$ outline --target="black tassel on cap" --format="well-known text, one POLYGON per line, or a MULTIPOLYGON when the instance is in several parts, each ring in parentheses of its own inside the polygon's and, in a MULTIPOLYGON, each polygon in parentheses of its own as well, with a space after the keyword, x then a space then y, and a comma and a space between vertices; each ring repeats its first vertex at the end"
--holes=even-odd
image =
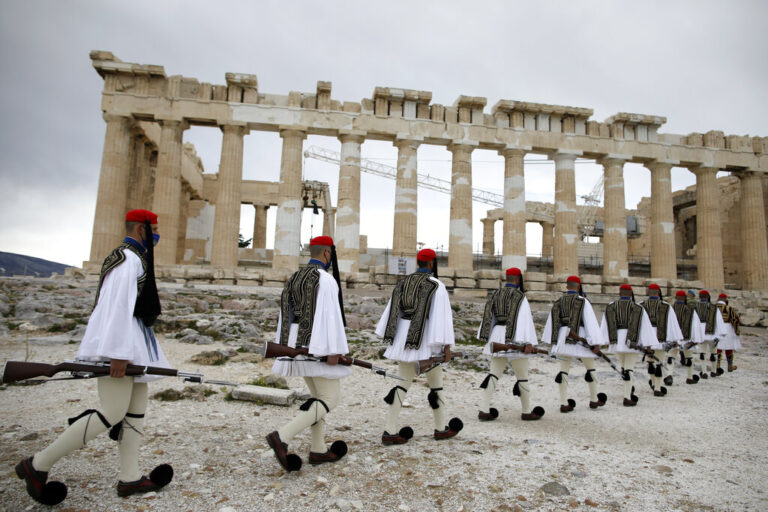
POLYGON ((144 255, 146 262, 146 278, 140 294, 136 301, 134 312, 134 316, 140 318, 146 326, 151 327, 157 318, 161 313, 161 307, 155 279, 154 260, 154 243, 150 221, 145 221, 144 225, 145 229, 146 251, 144 255))
POLYGON ((331 246, 331 254, 332 274, 339 288, 338 295, 339 304, 341 312, 342 319, 344 327, 346 327, 346 320, 344 310, 344 305, 342 292, 342 288, 340 280, 340 275, 338 267, 337 256, 335 245, 331 246))
POLYGON ((433 274, 435 278, 439 278, 438 271, 438 259, 436 254, 434 261, 433 259, 433 274))

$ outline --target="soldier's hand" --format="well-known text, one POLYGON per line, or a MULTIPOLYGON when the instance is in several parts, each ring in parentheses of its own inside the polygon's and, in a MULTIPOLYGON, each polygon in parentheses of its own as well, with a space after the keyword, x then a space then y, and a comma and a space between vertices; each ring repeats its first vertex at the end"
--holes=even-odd
POLYGON ((596 345, 592 347, 592 351, 594 354, 598 354, 600 350, 600 347, 597 345, 596 345))
POLYGON ((533 352, 533 348, 532 344, 526 344, 523 351, 524 354, 530 354, 533 352))
POLYGON ((120 378, 125 376, 127 366, 129 362, 128 360, 112 359, 110 362, 110 377, 115 378, 120 378))
POLYGON ((332 355, 327 356, 326 363, 327 364, 332 366, 337 365, 339 361, 340 355, 336 354, 332 355))

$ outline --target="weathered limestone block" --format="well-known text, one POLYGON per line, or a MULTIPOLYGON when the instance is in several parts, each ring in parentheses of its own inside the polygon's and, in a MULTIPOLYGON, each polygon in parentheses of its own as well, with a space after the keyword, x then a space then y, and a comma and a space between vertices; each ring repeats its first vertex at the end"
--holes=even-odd
POLYGON ((213 85, 213 101, 227 101, 227 86, 223 85, 213 85))
MULTIPOLYGON (((456 269, 454 273, 456 278, 473 279, 475 278, 474 271, 470 269, 456 269)), ((439 274, 442 274, 442 270, 440 267, 438 270, 439 274)))
POLYGON ((457 278, 455 282, 456 282, 456 287, 463 288, 474 288, 476 283, 474 278, 457 278))
POLYGON ((600 275, 594 274, 585 274, 580 276, 580 280, 581 279, 583 284, 601 284, 602 282, 602 278, 600 275))
MULTIPOLYGON (((547 291, 547 285, 545 282, 535 281, 530 281, 526 280, 524 283, 524 287, 526 291, 547 291)), ((527 275, 526 278, 527 280, 527 275)))
POLYGON ((463 288, 455 288, 453 291, 453 296, 456 298, 486 298, 488 294, 487 290, 482 290, 463 288))
POLYGON ((244 385, 236 387, 232 391, 232 397, 237 400, 258 402, 268 404, 286 406, 292 405, 296 398, 297 394, 296 390, 286 389, 280 389, 261 386, 244 385))
POLYGON ((500 285, 500 281, 497 279, 477 279, 477 285, 479 288, 490 289, 497 289, 500 285))
POLYGON ((361 113, 362 111, 362 107, 361 103, 355 102, 344 102, 342 105, 342 111, 344 112, 361 113))
POLYGON ((494 270, 486 269, 482 269, 474 272, 474 279, 498 279, 498 272, 494 270))
POLYGON ((759 324, 765 317, 766 319, 766 314, 758 309, 753 308, 749 308, 740 313, 740 319, 741 325, 746 326, 755 326, 759 324))
POLYGON ((438 279, 447 287, 451 288, 455 286, 455 282, 453 278, 447 277, 443 277, 441 274, 438 279))
POLYGON ((445 117, 445 106, 438 104, 433 104, 430 109, 430 119, 434 121, 444 122, 445 117))
POLYGON ((598 294, 602 293, 602 286, 598 284, 583 284, 582 287, 583 291, 588 294, 598 294))
POLYGON ((440 277, 454 278, 456 275, 456 271, 453 267, 445 266, 439 266, 438 271, 440 277))
POLYGON ((704 138, 703 134, 699 133, 690 133, 685 139, 684 143, 690 146, 704 146, 704 138))
POLYGON ((542 272, 527 272, 524 274, 524 278, 526 285, 530 282, 546 282, 547 274, 542 272))
POLYGON ((721 131, 717 131, 713 130, 704 134, 703 139, 704 146, 714 148, 721 149, 725 149, 725 144, 724 133, 721 131))

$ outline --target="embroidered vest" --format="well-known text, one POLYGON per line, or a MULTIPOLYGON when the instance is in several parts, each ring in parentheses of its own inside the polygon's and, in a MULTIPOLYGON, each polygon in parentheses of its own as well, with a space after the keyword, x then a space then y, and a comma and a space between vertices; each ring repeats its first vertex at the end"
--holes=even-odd
MULTIPOLYGON (((552 322, 552 335, 551 342, 553 345, 557 343, 559 327, 567 326, 573 331, 577 333, 582 323, 582 315, 585 303, 585 299, 577 294, 565 294, 556 300, 551 310, 552 322)), ((579 341, 566 338, 566 343, 571 344, 575 344, 579 341)))
POLYGON ((674 311, 681 329, 683 336, 685 340, 690 340, 691 336, 691 325, 693 317, 694 308, 684 303, 680 303, 676 302, 673 306, 674 311))
POLYGON ((140 295, 147 277, 146 271, 147 269, 147 264, 142 254, 133 246, 127 243, 123 243, 113 250, 105 259, 102 266, 93 308, 97 305, 100 294, 101 288, 106 277, 111 271, 124 262, 126 258, 124 250, 130 250, 139 257, 144 271, 137 281, 137 297, 140 295))
POLYGON ((714 334, 716 322, 715 316, 718 312, 718 308, 712 303, 701 301, 697 303, 697 312, 700 318, 705 324, 705 334, 714 334))
POLYGON ((660 299, 648 299, 641 304, 648 314, 652 325, 657 328, 657 340, 661 342, 667 342, 667 323, 670 305, 660 299))
POLYGON ((616 344, 618 340, 618 329, 627 329, 627 347, 634 349, 637 347, 641 318, 642 320, 643 308, 630 300, 620 300, 611 303, 607 306, 605 314, 609 335, 610 343, 616 344))
POLYGON ((309 346, 316 306, 316 300, 320 277, 318 264, 311 263, 305 267, 294 273, 285 284, 280 301, 282 319, 281 323, 280 344, 287 345, 291 326, 292 323, 298 323, 298 332, 296 348, 309 346))
POLYGON ((424 272, 416 272, 404 278, 398 283, 393 291, 390 306, 390 310, 384 337, 385 342, 392 344, 396 333, 398 320, 401 315, 406 319, 410 319, 410 324, 406 338, 405 347, 411 349, 416 349, 420 347, 433 296, 438 287, 438 283, 430 279, 431 274, 424 272))
POLYGON ((480 332, 479 339, 483 341, 487 341, 490 335, 492 318, 495 316, 496 320, 496 325, 505 325, 505 343, 513 342, 515 334, 519 310, 525 296, 523 292, 516 288, 512 287, 504 287, 495 291, 488 300, 485 307, 480 332))
POLYGON ((717 306, 720 310, 723 316, 724 322, 732 324, 734 331, 736 335, 740 335, 740 320, 739 316, 736 312, 731 306, 724 304, 717 304, 717 306))

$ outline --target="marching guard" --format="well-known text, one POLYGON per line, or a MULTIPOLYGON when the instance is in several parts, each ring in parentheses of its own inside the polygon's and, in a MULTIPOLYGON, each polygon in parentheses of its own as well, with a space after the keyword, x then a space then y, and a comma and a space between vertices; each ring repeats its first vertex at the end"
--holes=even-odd
MULTIPOLYGON (((448 294, 444 285, 437 277, 438 272, 436 254, 432 249, 423 249, 417 253, 417 270, 399 282, 394 289, 392 296, 376 328, 376 334, 382 337, 388 346, 384 353, 385 358, 398 362, 398 376, 404 380, 390 390, 384 399, 388 406, 384 431, 381 440, 384 445, 405 444, 413 435, 413 429, 408 425, 398 430, 398 418, 404 399, 418 371, 418 362, 436 356, 444 356, 445 363, 451 360, 451 347, 454 343, 453 319, 448 294)), ((427 398, 434 415, 434 438, 438 440, 447 439, 457 435, 464 425, 459 418, 453 418, 445 425, 445 398, 441 365, 436 365, 426 373, 430 391, 427 398)))
POLYGON ((568 371, 573 358, 580 358, 586 369, 585 379, 588 383, 590 394, 590 408, 595 409, 604 405, 608 399, 604 392, 598 393, 595 373, 595 362, 600 346, 605 344, 598 322, 591 304, 581 293, 581 279, 577 276, 567 277, 566 287, 567 291, 555 302, 548 317, 542 336, 542 342, 552 343, 551 353, 558 356, 561 360, 560 370, 555 379, 559 386, 561 402, 560 413, 569 413, 575 408, 576 402, 568 397, 568 371))
POLYGON ((710 293, 706 290, 699 291, 699 300, 696 305, 696 309, 699 317, 703 325, 703 341, 699 345, 701 350, 700 357, 702 362, 700 376, 704 380, 709 376, 714 377, 718 376, 715 369, 716 351, 719 341, 727 335, 726 327, 721 313, 718 307, 710 302, 710 293))
POLYGON ((740 333, 740 317, 734 308, 729 305, 728 299, 726 293, 721 293, 718 297, 717 307, 719 308, 724 321, 726 333, 723 339, 721 339, 717 346, 717 366, 716 373, 720 375, 724 373, 721 367, 721 362, 722 352, 725 351, 728 372, 734 371, 738 368, 734 365, 734 351, 741 350, 740 333))
POLYGON ((68 420, 69 426, 56 440, 41 451, 19 463, 15 469, 17 476, 25 481, 28 494, 39 503, 54 505, 64 500, 67 494, 67 485, 57 481, 47 481, 48 473, 58 460, 82 447, 105 431, 118 443, 119 463, 117 494, 122 497, 159 490, 171 481, 174 469, 168 464, 159 465, 146 478, 138 469, 138 457, 148 396, 148 382, 163 377, 149 376, 125 376, 128 364, 169 368, 169 364, 155 337, 151 327, 161 311, 154 274, 153 247, 159 240, 156 214, 146 210, 130 210, 126 216, 126 238, 104 260, 97 289, 95 304, 77 354, 77 360, 110 362, 110 376, 97 379, 100 409, 88 409, 68 420))
POLYGON ((681 342, 681 350, 680 354, 681 364, 687 368, 687 375, 686 384, 696 384, 700 379, 698 375, 694 374, 693 367, 693 352, 691 349, 702 342, 703 329, 695 307, 686 303, 687 296, 685 291, 681 290, 676 292, 676 299, 673 307, 683 338, 681 342))
POLYGON ((311 445, 308 462, 314 465, 338 461, 348 452, 345 441, 337 440, 327 449, 325 439, 325 416, 338 405, 340 394, 340 380, 350 374, 350 367, 338 364, 340 357, 348 353, 344 316, 338 276, 335 247, 332 238, 327 236, 317 236, 310 241, 310 259, 307 265, 296 272, 288 279, 282 293, 280 303, 281 307, 276 338, 278 343, 294 348, 306 348, 309 355, 292 358, 280 358, 273 364, 273 373, 287 377, 303 377, 312 397, 299 407, 300 412, 293 420, 267 435, 267 440, 281 466, 287 471, 298 471, 302 465, 302 459, 297 455, 288 451, 288 444, 294 437, 307 428, 311 428, 311 445), (333 265, 333 276, 326 271, 333 265))
POLYGON ((669 367, 673 362, 676 355, 674 351, 683 337, 675 315, 670 304, 662 299, 660 286, 653 282, 647 289, 648 298, 641 303, 648 315, 658 342, 653 348, 653 358, 657 361, 649 360, 648 365, 648 372, 651 377, 649 384, 653 391, 655 397, 664 397, 667 393, 667 389, 662 382, 668 386, 673 385, 673 378, 669 367))
POLYGON ((517 268, 506 269, 506 285, 495 291, 487 301, 477 338, 487 342, 483 350, 484 355, 490 356, 490 371, 481 384, 482 391, 481 408, 477 417, 482 421, 491 421, 496 419, 499 414, 497 409, 490 406, 499 376, 502 375, 508 363, 512 366, 516 380, 512 395, 520 397, 522 409, 521 418, 527 421, 539 420, 544 414, 544 409, 538 405, 531 410, 530 399, 530 387, 528 383, 529 361, 534 347, 538 344, 536 332, 530 305, 525 296, 522 272, 517 268), (493 343, 515 344, 525 348, 520 351, 493 352, 493 343))
POLYGON ((609 303, 603 317, 601 327, 603 338, 609 340, 610 344, 609 352, 617 354, 622 367, 622 378, 624 382, 624 393, 623 406, 628 407, 636 406, 638 398, 634 393, 634 367, 642 353, 657 345, 657 340, 647 313, 643 307, 635 303, 633 291, 630 285, 622 284, 619 290, 619 300, 609 303))

